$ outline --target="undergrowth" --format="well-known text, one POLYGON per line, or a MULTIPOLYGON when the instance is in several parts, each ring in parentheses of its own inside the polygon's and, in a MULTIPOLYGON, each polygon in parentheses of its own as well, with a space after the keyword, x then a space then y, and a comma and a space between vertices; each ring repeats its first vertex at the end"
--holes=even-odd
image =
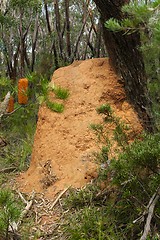
POLYGON ((11 239, 29 239, 30 233, 33 237, 35 233, 34 239, 38 239, 39 232, 34 233, 30 230, 34 226, 35 214, 30 214, 25 218, 23 219, 23 223, 18 230, 19 235, 16 233, 13 237, 13 230, 9 231, 10 222, 14 221, 17 222, 22 211, 21 207, 15 198, 11 190, 7 189, 13 187, 15 175, 20 171, 25 171, 29 167, 35 131, 38 118, 38 112, 39 106, 43 103, 54 112, 61 113, 64 111, 64 105, 62 102, 67 99, 69 95, 69 91, 61 87, 57 87, 56 93, 52 92, 57 100, 55 101, 50 100, 50 92, 52 91, 49 86, 49 81, 45 78, 34 73, 27 76, 29 83, 28 97, 29 101, 26 105, 19 105, 17 101, 17 81, 13 82, 9 79, 4 78, 0 80, 0 93, 1 97, 0 101, 4 101, 3 100, 9 90, 15 101, 14 107, 15 111, 11 113, 3 115, 0 119, 0 184, 4 191, 0 191, 0 239, 10 240, 11 239), (59 98, 62 103, 57 103, 59 98), (3 199, 6 195, 5 203, 3 199), (1 199, 3 200, 2 205, 1 204, 1 199))
POLYGON ((22 107, 14 113, 10 115, 6 116, 4 116, 1 120, 1 138, 5 139, 6 144, 7 145, 1 148, 0 149, 0 162, 1 168, 2 168, 10 166, 14 166, 19 170, 24 170, 29 164, 34 134, 36 127, 38 105, 34 104, 30 104, 29 106, 23 107, 22 107))
POLYGON ((18 200, 16 199, 14 193, 7 189, 2 189, 4 190, 0 190, 0 239, 8 240, 11 239, 18 239, 19 236, 15 233, 11 231, 13 228, 14 222, 15 222, 19 219, 22 207, 22 203, 18 200))
POLYGON ((49 95, 52 90, 57 98, 61 99, 61 101, 67 99, 69 96, 69 91, 66 89, 59 86, 52 89, 50 88, 48 80, 42 76, 37 75, 36 73, 32 73, 27 76, 29 81, 29 85, 28 98, 29 100, 27 105, 21 106, 17 103, 17 83, 5 78, 2 78, 0 82, 0 93, 3 101, 3 99, 9 90, 15 99, 15 103, 14 107, 16 111, 10 114, 3 115, 0 122, 1 133, 0 138, 5 142, 5 146, 0 148, 0 169, 13 166, 18 170, 22 170, 26 169, 29 165, 34 135, 36 127, 37 118, 39 106, 41 103, 45 103, 48 108, 58 113, 62 113, 64 110, 64 104, 53 101, 51 101, 49 95))

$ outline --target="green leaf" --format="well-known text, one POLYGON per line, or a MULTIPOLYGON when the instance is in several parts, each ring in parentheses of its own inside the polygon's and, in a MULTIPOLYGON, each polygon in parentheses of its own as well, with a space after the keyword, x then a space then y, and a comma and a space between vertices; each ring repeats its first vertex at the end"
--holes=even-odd
POLYGON ((107 21, 106 20, 105 26, 106 28, 112 31, 121 31, 122 29, 122 28, 118 20, 112 18, 110 19, 107 21))

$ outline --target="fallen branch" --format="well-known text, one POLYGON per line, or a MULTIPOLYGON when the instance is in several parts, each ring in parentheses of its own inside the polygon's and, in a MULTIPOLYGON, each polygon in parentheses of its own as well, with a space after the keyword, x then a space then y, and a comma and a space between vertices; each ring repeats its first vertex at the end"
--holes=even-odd
POLYGON ((16 170, 16 167, 10 167, 2 169, 1 168, 0 173, 8 173, 12 172, 16 170))
POLYGON ((55 200, 51 206, 49 210, 52 210, 55 205, 56 205, 59 200, 63 195, 71 186, 69 186, 61 192, 55 200))
POLYGON ((142 222, 145 220, 145 216, 148 214, 147 218, 146 219, 146 223, 144 227, 143 235, 141 236, 140 240, 146 240, 148 235, 150 231, 150 224, 154 213, 154 209, 157 202, 160 197, 160 187, 158 187, 158 188, 151 198, 147 206, 145 211, 144 211, 142 215, 135 220, 134 219, 133 223, 142 222))
POLYGON ((25 209, 23 210, 21 214, 17 223, 15 222, 13 222, 10 226, 9 231, 13 232, 14 234, 17 230, 18 232, 18 228, 21 224, 24 218, 27 214, 31 207, 32 206, 35 195, 35 192, 32 193, 30 201, 27 201, 19 191, 18 193, 19 195, 22 200, 26 205, 25 209))
POLYGON ((146 222, 144 229, 143 235, 141 236, 140 240, 146 240, 149 232, 150 232, 150 224, 154 213, 154 209, 157 202, 160 196, 160 187, 159 187, 156 192, 157 193, 154 193, 148 205, 148 214, 146 222))
POLYGON ((31 196, 31 197, 30 201, 26 201, 20 192, 19 195, 24 202, 26 203, 26 207, 25 208, 22 212, 20 216, 19 220, 17 224, 17 227, 20 225, 23 219, 27 214, 31 207, 32 206, 35 195, 35 192, 33 192, 31 196))

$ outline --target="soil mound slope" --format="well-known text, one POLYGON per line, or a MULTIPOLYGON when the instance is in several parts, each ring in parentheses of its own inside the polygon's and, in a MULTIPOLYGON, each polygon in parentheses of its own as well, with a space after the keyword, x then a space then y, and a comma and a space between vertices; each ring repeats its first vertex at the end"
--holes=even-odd
POLYGON ((101 117, 97 115, 96 110, 97 107, 104 103, 109 103, 117 115, 121 117, 130 124, 134 132, 140 132, 142 129, 136 114, 129 103, 127 102, 123 87, 123 85, 119 82, 117 77, 111 68, 107 59, 90 59, 92 60, 80 61, 75 61, 72 65, 58 69, 53 75, 52 82, 56 85, 69 89, 70 95, 68 99, 64 101, 65 108, 63 113, 52 112, 45 105, 40 108, 39 112, 37 128, 35 136, 33 151, 30 166, 27 172, 21 174, 18 180, 21 190, 25 192, 30 192, 34 190, 38 192, 44 192, 46 197, 53 198, 58 192, 71 185, 78 188, 83 186, 93 178, 96 176, 96 165, 93 160, 93 152, 98 150, 98 147, 96 143, 96 138, 89 126, 92 123, 98 123, 101 121, 101 117))

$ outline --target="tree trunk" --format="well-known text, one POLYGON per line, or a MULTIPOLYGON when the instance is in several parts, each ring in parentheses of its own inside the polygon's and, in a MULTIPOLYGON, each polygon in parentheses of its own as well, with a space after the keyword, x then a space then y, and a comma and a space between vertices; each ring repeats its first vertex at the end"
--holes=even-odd
POLYGON ((71 53, 71 49, 70 34, 70 25, 69 10, 69 0, 65 0, 65 10, 66 24, 66 38, 67 52, 68 58, 70 61, 71 53))
POLYGON ((151 112, 151 104, 148 97, 147 84, 147 79, 144 67, 144 64, 142 54, 139 49, 140 45, 140 35, 138 31, 132 34, 128 35, 123 32, 114 32, 110 31, 105 28, 104 24, 108 19, 113 18, 120 20, 124 19, 121 10, 121 8, 124 4, 129 3, 129 0, 111 0, 113 1, 105 0, 94 0, 100 13, 103 30, 104 41, 110 58, 111 63, 115 70, 120 72, 124 80, 125 84, 125 88, 128 98, 135 108, 142 122, 142 124, 147 131, 152 132, 154 131, 154 123, 151 112))
POLYGON ((55 17, 56 29, 58 37, 59 46, 60 52, 60 56, 62 60, 63 58, 63 41, 61 33, 61 21, 59 9, 59 4, 58 0, 54 0, 55 17))
POLYGON ((53 50, 54 55, 54 59, 55 67, 57 70, 59 66, 58 62, 58 58, 56 46, 54 37, 52 36, 52 32, 49 18, 48 7, 46 1, 44 0, 45 13, 47 25, 48 32, 50 36, 51 40, 53 37, 53 41, 50 52, 52 53, 53 50))
POLYGON ((34 71, 35 59, 35 52, 37 41, 38 35, 39 25, 38 21, 39 23, 39 14, 37 13, 35 21, 34 31, 32 41, 32 58, 31 65, 31 69, 32 73, 34 71))
POLYGON ((97 30, 96 41, 96 48, 95 46, 96 50, 96 56, 95 57, 99 58, 100 56, 100 49, 102 37, 102 28, 100 20, 99 21, 97 25, 97 28, 98 32, 97 30))
POLYGON ((19 27, 20 37, 20 76, 23 77, 24 77, 25 65, 25 47, 24 43, 23 28, 22 24, 23 20, 23 11, 21 11, 20 14, 20 23, 19 27))

